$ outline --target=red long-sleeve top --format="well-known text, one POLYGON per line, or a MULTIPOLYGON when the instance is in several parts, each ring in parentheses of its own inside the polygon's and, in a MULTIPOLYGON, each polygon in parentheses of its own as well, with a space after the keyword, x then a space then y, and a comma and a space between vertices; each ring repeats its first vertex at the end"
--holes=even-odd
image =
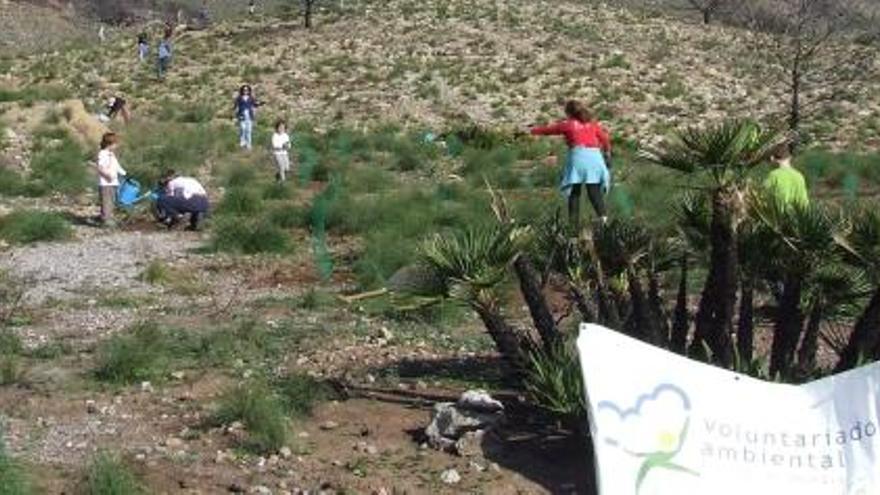
POLYGON ((547 126, 534 127, 530 131, 532 135, 563 135, 569 147, 583 146, 589 148, 598 148, 607 152, 611 151, 611 144, 609 134, 599 122, 592 122, 584 123, 575 119, 567 119, 547 126))

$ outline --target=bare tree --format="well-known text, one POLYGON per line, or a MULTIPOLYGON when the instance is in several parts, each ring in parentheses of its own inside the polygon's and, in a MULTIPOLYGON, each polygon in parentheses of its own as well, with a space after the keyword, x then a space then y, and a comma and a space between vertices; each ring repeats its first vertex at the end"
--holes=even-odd
POLYGON ((754 47, 768 60, 771 73, 768 82, 776 81, 784 87, 787 99, 783 113, 789 130, 797 136, 800 132, 802 122, 846 93, 856 92, 875 70, 876 42, 880 27, 870 11, 873 7, 862 0, 776 0, 769 2, 755 0, 743 3, 742 9, 749 27, 759 32, 750 38, 754 47))
POLYGON ((303 0, 303 6, 304 24, 305 28, 310 29, 312 26, 312 16, 315 0, 303 0))
POLYGON ((690 7, 697 11, 701 14, 702 18, 704 24, 710 24, 716 14, 717 13, 728 4, 728 0, 687 0, 690 7))

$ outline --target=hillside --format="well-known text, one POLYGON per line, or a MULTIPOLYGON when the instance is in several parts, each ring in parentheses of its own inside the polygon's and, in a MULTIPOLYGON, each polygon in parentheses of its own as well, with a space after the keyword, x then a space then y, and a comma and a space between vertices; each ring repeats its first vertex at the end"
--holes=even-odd
MULTIPOLYGON (((162 99, 205 108, 224 120, 232 93, 243 82, 254 84, 258 95, 268 103, 267 113, 327 123, 339 119, 358 125, 381 121, 436 127, 464 119, 500 127, 516 128, 558 115, 557 99, 573 97, 587 99, 620 137, 651 142, 680 126, 734 116, 763 118, 785 109, 783 86, 769 79, 758 57, 742 44, 742 35, 731 28, 698 25, 596 4, 568 2, 494 2, 484 1, 418 2, 403 0, 388 3, 350 2, 341 10, 321 13, 312 32, 302 29, 298 19, 228 20, 205 32, 184 32, 178 36, 174 71, 167 84, 159 85, 134 62, 133 31, 116 32, 100 54, 90 49, 36 56, 16 63, 11 72, 13 84, 61 83, 91 104, 117 92, 131 97, 141 108, 154 106, 162 99)), ((816 142, 871 148, 879 146, 880 96, 868 85, 842 98, 808 126, 816 142)))

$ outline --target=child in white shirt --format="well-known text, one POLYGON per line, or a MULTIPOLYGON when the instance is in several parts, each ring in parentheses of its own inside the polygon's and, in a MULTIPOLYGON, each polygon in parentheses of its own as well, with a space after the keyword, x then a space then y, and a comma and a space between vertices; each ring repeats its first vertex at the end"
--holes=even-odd
POLYGON ((100 216, 102 223, 106 226, 113 226, 114 222, 113 216, 117 190, 119 185, 119 176, 126 176, 126 172, 121 166, 114 153, 118 145, 118 136, 114 133, 110 132, 103 135, 97 159, 97 168, 99 179, 100 203, 101 207, 100 212, 100 216))
POLYGON ((280 120, 275 123, 275 131, 272 136, 271 142, 272 146, 272 153, 277 169, 276 177, 279 182, 285 181, 287 173, 290 169, 290 160, 289 155, 290 145, 290 138, 286 130, 286 124, 280 120))

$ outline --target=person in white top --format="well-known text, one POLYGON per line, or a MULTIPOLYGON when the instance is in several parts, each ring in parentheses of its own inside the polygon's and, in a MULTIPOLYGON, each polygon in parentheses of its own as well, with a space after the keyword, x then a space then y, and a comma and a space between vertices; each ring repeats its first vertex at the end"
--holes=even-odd
POLYGON ((275 125, 275 131, 271 137, 272 152, 277 169, 276 177, 279 182, 285 181, 287 173, 290 169, 290 163, 289 152, 291 145, 290 138, 286 130, 286 125, 284 121, 278 120, 275 125))
POLYGON ((200 182, 191 177, 178 176, 174 170, 167 170, 160 181, 164 194, 159 197, 156 203, 156 212, 160 221, 170 228, 177 224, 181 216, 188 213, 190 217, 190 224, 187 230, 199 230, 200 226, 210 207, 206 191, 200 182))
POLYGON ((113 213, 120 176, 125 176, 126 172, 121 166, 114 152, 118 146, 119 139, 115 133, 110 132, 104 134, 102 138, 96 164, 98 174, 100 198, 100 216, 102 223, 106 226, 114 225, 113 213))

